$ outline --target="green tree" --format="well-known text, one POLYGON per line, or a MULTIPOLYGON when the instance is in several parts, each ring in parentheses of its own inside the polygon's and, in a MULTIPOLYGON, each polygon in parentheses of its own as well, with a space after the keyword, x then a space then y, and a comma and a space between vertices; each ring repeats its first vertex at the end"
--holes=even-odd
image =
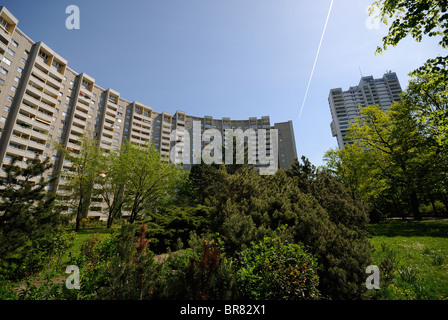
POLYGON ((38 243, 43 239, 52 236, 61 221, 60 211, 55 209, 55 195, 46 191, 48 182, 41 176, 52 167, 47 157, 43 162, 37 158, 27 161, 27 166, 24 168, 16 164, 18 158, 13 158, 10 164, 4 167, 5 176, 0 182, 0 270, 13 277, 20 277, 29 271, 23 264, 25 260, 31 260, 30 256, 38 243))
POLYGON ((81 148, 79 152, 75 150, 68 150, 59 145, 59 147, 66 161, 70 167, 68 170, 64 170, 61 174, 65 182, 63 187, 65 200, 68 197, 75 207, 75 232, 79 231, 81 220, 87 217, 93 192, 94 185, 98 178, 100 173, 100 152, 97 140, 92 137, 86 135, 81 138, 79 143, 81 148))
MULTIPOLYGON (((431 153, 427 149, 425 154, 421 152, 424 145, 421 135, 419 135, 417 125, 415 121, 412 117, 412 106, 404 103, 395 103, 388 112, 383 112, 379 106, 370 106, 361 109, 361 115, 354 124, 349 127, 349 136, 351 140, 356 142, 368 155, 372 159, 374 159, 374 169, 378 179, 386 179, 387 186, 402 190, 409 201, 411 211, 416 219, 420 219, 418 192, 424 177, 417 175, 422 173, 422 166, 426 157, 430 157, 431 153)), ((373 177, 374 173, 368 174, 373 177)))
POLYGON ((119 152, 112 151, 99 155, 99 162, 102 166, 99 170, 94 191, 94 195, 100 197, 105 202, 107 209, 107 228, 111 228, 114 220, 122 214, 122 209, 127 200, 126 194, 127 180, 125 172, 127 168, 119 152))
MULTIPOLYGON (((423 36, 436 37, 440 38, 439 44, 443 49, 448 49, 448 1, 444 0, 423 0, 419 1, 401 0, 379 0, 374 2, 371 13, 375 7, 380 9, 380 18, 383 23, 388 24, 388 19, 393 19, 387 35, 382 38, 383 45, 377 47, 377 53, 380 53, 391 45, 396 46, 402 40, 409 35, 419 42, 423 39, 423 36)), ((415 74, 441 74, 444 80, 447 80, 447 56, 428 59, 424 66, 416 70, 415 74)))
POLYGON ((128 198, 126 204, 130 209, 130 222, 134 222, 144 212, 148 213, 157 211, 163 203, 174 198, 176 189, 179 185, 181 180, 186 178, 184 171, 179 167, 168 162, 168 159, 161 157, 160 153, 155 150, 153 146, 149 144, 143 147, 136 146, 130 143, 125 143, 120 152, 120 172, 123 173, 125 181, 125 193, 128 198))

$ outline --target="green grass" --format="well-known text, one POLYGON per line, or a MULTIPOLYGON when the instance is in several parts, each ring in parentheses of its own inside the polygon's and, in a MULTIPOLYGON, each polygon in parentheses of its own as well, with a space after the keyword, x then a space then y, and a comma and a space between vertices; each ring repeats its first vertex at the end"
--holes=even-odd
POLYGON ((371 292, 372 295, 379 299, 396 300, 425 299, 432 300, 447 299, 448 295, 448 220, 405 221, 399 220, 393 220, 369 226, 371 234, 370 240, 375 249, 373 256, 374 263, 380 267, 380 290, 371 292))

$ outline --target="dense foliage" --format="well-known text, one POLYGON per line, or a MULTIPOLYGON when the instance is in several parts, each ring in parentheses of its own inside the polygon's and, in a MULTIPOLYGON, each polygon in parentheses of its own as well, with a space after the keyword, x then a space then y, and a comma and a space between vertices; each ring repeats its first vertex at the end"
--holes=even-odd
POLYGON ((43 162, 38 159, 27 160, 27 165, 24 167, 17 164, 17 158, 13 158, 8 166, 3 167, 7 177, 0 181, 0 276, 11 278, 17 278, 41 270, 54 254, 59 254, 58 250, 61 249, 61 231, 58 227, 62 221, 59 210, 55 206, 54 195, 46 191, 48 183, 41 175, 52 167, 48 160, 43 162))

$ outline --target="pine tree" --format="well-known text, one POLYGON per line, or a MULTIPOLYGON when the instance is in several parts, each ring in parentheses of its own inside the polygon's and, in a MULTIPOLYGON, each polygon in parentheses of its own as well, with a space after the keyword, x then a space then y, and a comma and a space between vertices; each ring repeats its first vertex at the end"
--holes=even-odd
POLYGON ((52 167, 48 158, 41 162, 38 158, 27 161, 27 167, 23 168, 17 164, 18 158, 14 157, 10 164, 3 167, 6 177, 0 181, 0 271, 9 272, 8 276, 12 276, 16 277, 21 275, 26 271, 22 264, 31 252, 31 250, 38 240, 47 237, 53 233, 60 220, 60 212, 55 209, 54 202, 55 198, 54 194, 46 191, 46 188, 49 183, 41 176, 52 167))

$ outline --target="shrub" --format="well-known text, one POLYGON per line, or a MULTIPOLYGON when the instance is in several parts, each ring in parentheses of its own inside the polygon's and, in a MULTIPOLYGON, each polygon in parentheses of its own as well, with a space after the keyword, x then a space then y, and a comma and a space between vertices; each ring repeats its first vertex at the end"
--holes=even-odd
POLYGON ((190 240, 188 242, 191 248, 170 254, 168 258, 163 264, 159 277, 160 281, 158 284, 158 297, 170 299, 218 300, 223 300, 235 298, 234 271, 232 268, 232 260, 227 257, 223 250, 224 244, 221 238, 216 234, 205 234, 198 236, 195 232, 191 232, 190 240))
POLYGON ((278 238, 265 237, 262 241, 253 244, 248 248, 238 254, 238 265, 236 273, 238 290, 243 298, 252 299, 286 299, 290 300, 303 299, 310 300, 319 299, 320 295, 317 288, 319 281, 317 273, 317 260, 308 253, 304 251, 303 247, 296 244, 291 244, 283 242, 278 238))

